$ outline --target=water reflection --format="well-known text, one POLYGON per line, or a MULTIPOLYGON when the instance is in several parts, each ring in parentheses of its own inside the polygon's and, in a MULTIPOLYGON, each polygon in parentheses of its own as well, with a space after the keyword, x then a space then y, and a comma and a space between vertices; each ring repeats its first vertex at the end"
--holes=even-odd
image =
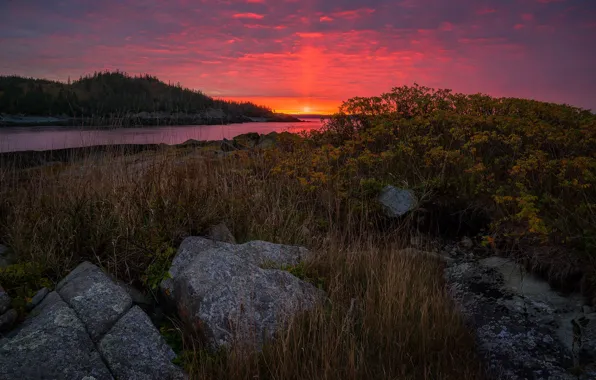
POLYGON ((240 134, 252 132, 264 134, 275 131, 280 132, 286 131, 296 133, 307 130, 319 129, 322 125, 320 119, 305 119, 308 123, 252 123, 203 126, 179 126, 151 127, 94 130, 65 127, 0 127, 0 152, 35 150, 47 150, 100 145, 123 144, 178 144, 190 139, 201 140, 220 140, 224 138, 230 139, 240 134))

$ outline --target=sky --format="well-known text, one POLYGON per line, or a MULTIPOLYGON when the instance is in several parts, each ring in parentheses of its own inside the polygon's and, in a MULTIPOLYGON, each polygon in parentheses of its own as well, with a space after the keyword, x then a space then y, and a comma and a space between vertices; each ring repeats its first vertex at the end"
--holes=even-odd
POLYGON ((495 96, 522 97, 569 104, 596 111, 596 0, 167 0, 0 0, 0 74, 13 74, 65 81, 96 71, 117 69, 132 74, 148 73, 168 82, 174 82, 219 98, 250 101, 268 106, 280 112, 299 113, 331 113, 346 99, 356 96, 375 96, 399 86, 417 84, 435 88, 446 88, 465 93, 483 93, 495 96))

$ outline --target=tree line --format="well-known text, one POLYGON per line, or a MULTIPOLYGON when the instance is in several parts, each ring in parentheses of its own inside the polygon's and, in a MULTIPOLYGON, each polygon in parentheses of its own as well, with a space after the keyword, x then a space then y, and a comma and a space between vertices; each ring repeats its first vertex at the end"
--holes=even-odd
POLYGON ((28 78, 17 76, 0 76, 0 113, 45 116, 91 117, 107 117, 142 112, 183 113, 200 113, 210 109, 222 110, 227 116, 267 117, 273 115, 272 109, 249 102, 237 102, 214 99, 198 91, 182 87, 179 83, 174 85, 160 81, 157 77, 146 74, 132 77, 126 73, 105 71, 94 73, 66 83, 41 79, 28 78))

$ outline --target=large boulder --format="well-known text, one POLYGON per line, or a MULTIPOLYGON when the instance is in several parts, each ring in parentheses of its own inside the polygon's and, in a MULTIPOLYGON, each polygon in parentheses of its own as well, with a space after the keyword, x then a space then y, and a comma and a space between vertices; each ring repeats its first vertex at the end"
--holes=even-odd
POLYGON ((186 239, 181 246, 170 271, 172 278, 162 284, 162 288, 176 305, 180 316, 189 325, 198 329, 207 337, 212 348, 225 347, 232 345, 260 349, 265 341, 269 339, 296 314, 313 308, 324 299, 324 293, 312 285, 299 279, 287 272, 276 268, 286 265, 296 265, 309 253, 305 248, 256 241, 238 245, 211 241, 203 238, 192 237, 186 239))
POLYGON ((309 251, 303 247, 277 244, 261 241, 253 241, 238 245, 214 240, 202 237, 188 237, 181 244, 174 258, 168 273, 168 278, 163 281, 160 285, 162 292, 169 301, 175 301, 175 296, 174 281, 182 271, 186 270, 196 257, 211 249, 216 249, 223 252, 230 252, 251 264, 258 266, 273 267, 279 267, 296 265, 308 257, 309 251))
POLYGON ((92 378, 98 380, 113 378, 86 331, 85 326, 77 316, 74 310, 65 303, 56 292, 51 292, 40 305, 35 308, 26 322, 8 336, 0 341, 0 380, 27 379, 69 379, 76 380, 92 378))
MULTIPOLYGON (((573 322, 583 314, 583 299, 579 296, 565 297, 550 288, 546 282, 524 272, 523 268, 511 261, 496 256, 478 261, 460 261, 447 267, 445 273, 450 293, 463 314, 475 330, 480 351, 492 375, 508 379, 578 379, 567 370, 582 364, 578 352, 581 344, 579 335, 574 331, 573 322)), ((591 344, 586 341, 582 343, 588 348, 591 344)), ((594 378, 589 374, 582 378, 594 378)))
POLYGON ((413 192, 409 190, 397 188, 393 186, 389 185, 382 190, 377 199, 383 208, 387 216, 393 218, 399 217, 405 214, 415 208, 417 204, 417 200, 413 192))

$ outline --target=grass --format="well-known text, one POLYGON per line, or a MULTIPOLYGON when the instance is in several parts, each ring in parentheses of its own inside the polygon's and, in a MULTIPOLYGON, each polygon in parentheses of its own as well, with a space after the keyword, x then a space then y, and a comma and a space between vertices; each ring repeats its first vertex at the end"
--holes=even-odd
POLYGON ((275 147, 215 155, 214 146, 152 147, 152 151, 123 152, 118 149, 59 154, 61 164, 29 168, 32 158, 13 154, 0 168, 0 240, 18 253, 19 263, 0 271, 0 284, 19 300, 25 299, 44 284, 56 282, 83 260, 93 261, 118 278, 146 290, 154 289, 163 279, 179 244, 187 236, 204 234, 210 226, 224 221, 239 242, 259 239, 279 243, 305 245, 316 253, 314 260, 288 270, 325 288, 331 301, 323 308, 301 316, 259 355, 249 356, 237 352, 213 353, 204 350, 202 340, 180 327, 172 315, 173 326, 163 327, 167 337, 177 342, 181 361, 195 379, 267 379, 471 379, 482 378, 471 332, 464 326, 445 292, 440 264, 425 258, 399 254, 413 229, 457 235, 468 234, 490 250, 522 259, 527 265, 568 290, 581 290, 596 304, 596 115, 577 108, 518 99, 496 99, 480 95, 463 95, 416 86, 399 88, 379 97, 350 99, 329 122, 325 131, 302 136, 280 133, 275 147), (410 188, 419 196, 419 207, 398 222, 385 219, 375 197, 387 183, 410 188))
POLYGON ((293 178, 272 174, 276 157, 274 150, 243 152, 216 159, 209 149, 183 147, 127 155, 120 152, 96 152, 85 159, 47 167, 2 170, 0 192, 0 239, 18 253, 19 263, 0 271, 0 282, 16 298, 29 297, 43 282, 55 283, 84 259, 92 261, 120 279, 148 290, 162 279, 177 246, 185 236, 201 234, 213 223, 224 221, 240 242, 256 239, 307 246, 317 253, 312 261, 295 270, 305 277, 316 279, 329 294, 331 302, 324 307, 300 317, 259 355, 247 356, 234 352, 215 354, 203 350, 203 342, 181 328, 169 330, 180 333, 181 360, 193 378, 202 379, 356 379, 373 378, 402 379, 481 379, 480 365, 474 354, 473 338, 454 309, 444 289, 440 264, 397 254, 401 235, 398 230, 381 232, 378 227, 382 217, 372 205, 339 201, 325 188, 313 190, 294 185, 293 178))

